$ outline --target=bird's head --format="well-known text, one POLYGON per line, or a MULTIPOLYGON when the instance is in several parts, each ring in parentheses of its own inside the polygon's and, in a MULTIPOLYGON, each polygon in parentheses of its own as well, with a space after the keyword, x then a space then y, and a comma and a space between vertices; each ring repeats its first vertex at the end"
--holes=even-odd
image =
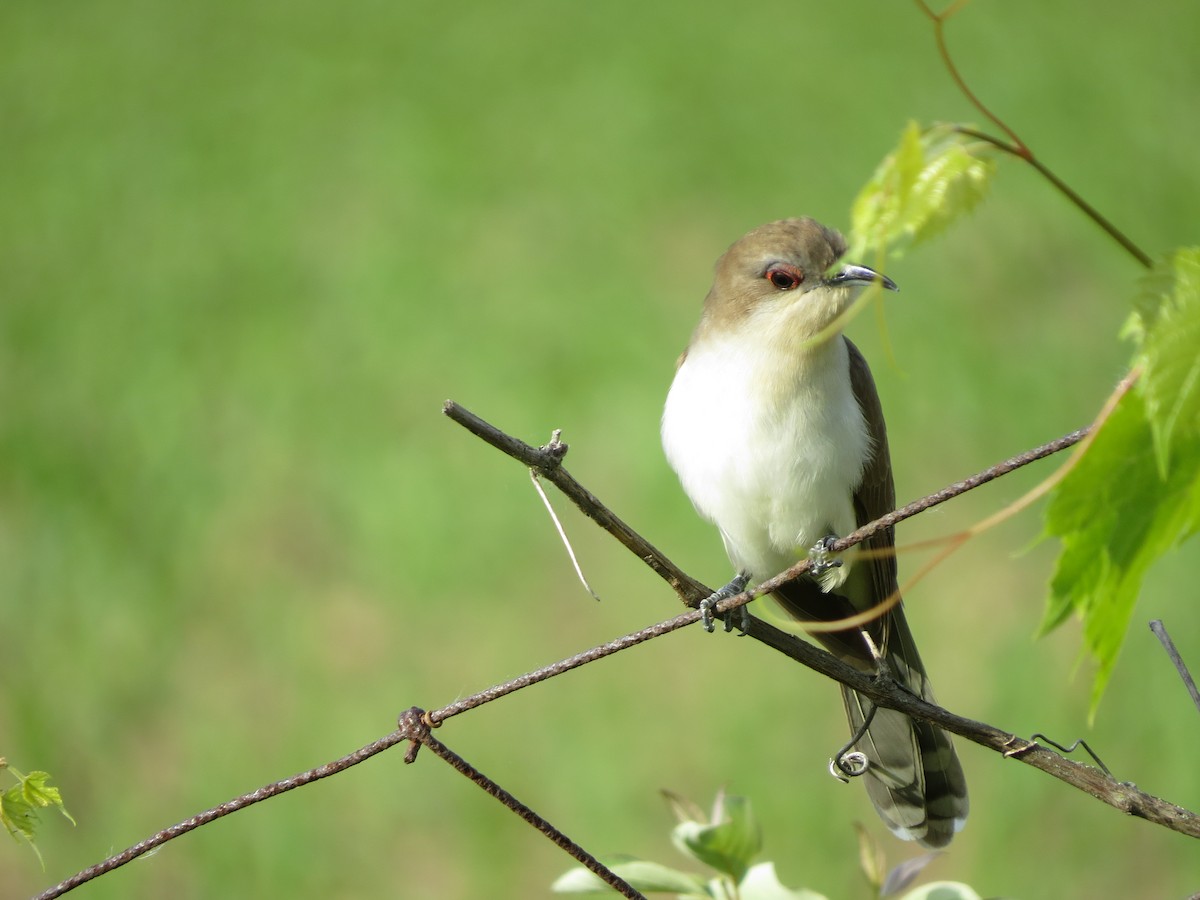
POLYGON ((750 334, 781 339, 789 343, 807 341, 823 333, 852 302, 862 288, 877 280, 888 290, 899 289, 892 280, 862 265, 838 264, 847 247, 842 235, 810 218, 790 218, 761 225, 734 243, 716 263, 713 286, 706 300, 701 331, 715 329, 726 333, 748 329, 750 334))

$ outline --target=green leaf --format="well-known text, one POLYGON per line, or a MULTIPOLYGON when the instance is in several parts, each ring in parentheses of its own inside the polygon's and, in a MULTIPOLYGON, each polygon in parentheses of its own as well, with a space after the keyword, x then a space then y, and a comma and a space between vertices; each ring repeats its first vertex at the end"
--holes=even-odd
POLYGON ((773 863, 765 862, 751 867, 739 884, 737 895, 740 900, 827 900, 824 895, 805 889, 794 890, 785 887, 779 882, 773 863))
POLYGON ((65 809, 58 789, 49 786, 50 775, 42 771, 35 771, 25 775, 8 765, 6 759, 0 758, 0 770, 8 770, 17 780, 17 784, 0 794, 0 821, 15 840, 24 840, 33 851, 44 869, 45 865, 40 851, 33 840, 39 824, 38 809, 56 807, 74 825, 75 821, 65 809))
POLYGON ((907 248, 935 236, 957 218, 971 211, 984 197, 995 167, 992 145, 963 134, 952 125, 937 125, 922 131, 915 122, 909 122, 896 149, 883 160, 855 200, 851 212, 850 258, 857 259, 902 255, 907 248))
POLYGON ((45 863, 40 850, 33 840, 38 824, 37 810, 23 796, 21 783, 0 794, 0 820, 13 838, 19 842, 23 840, 34 851, 44 871, 45 863))
POLYGON ((32 840, 36 830, 38 820, 36 810, 23 796, 22 787, 19 783, 0 795, 0 819, 14 839, 23 837, 27 840, 32 840))
POLYGON ((740 797, 730 796, 723 799, 714 814, 712 823, 689 821, 682 822, 673 829, 672 840, 680 850, 707 865, 740 881, 744 876, 751 862, 761 849, 762 843, 761 829, 748 800, 740 797))
POLYGON ((1182 248, 1156 265, 1143 281, 1141 292, 1135 302, 1136 325, 1126 329, 1140 344, 1136 362, 1143 370, 1137 389, 1142 393, 1153 434, 1158 466, 1163 477, 1167 475, 1176 440, 1185 447, 1195 439, 1200 428, 1200 248, 1182 248))
MULTIPOLYGON (((711 897, 704 879, 659 864, 625 856, 602 859, 607 867, 641 893, 663 892, 681 896, 706 898, 711 897)), ((579 866, 563 874, 552 885, 552 891, 558 893, 612 893, 613 889, 592 872, 579 866)))
POLYGON ((1094 715, 1120 650, 1145 573, 1152 563, 1200 524, 1200 439, 1187 446, 1173 446, 1171 472, 1163 478, 1154 449, 1153 431, 1142 391, 1131 390, 1122 398, 1094 439, 1090 448, 1059 485, 1046 511, 1046 533, 1061 538, 1062 548, 1050 586, 1050 596, 1041 627, 1043 633, 1061 623, 1072 610, 1083 618, 1085 646, 1097 663, 1090 710, 1094 715))
POLYGON ((42 771, 33 771, 22 779, 21 790, 23 798, 32 807, 56 807, 72 824, 76 824, 74 819, 65 808, 58 788, 49 786, 50 773, 42 771))

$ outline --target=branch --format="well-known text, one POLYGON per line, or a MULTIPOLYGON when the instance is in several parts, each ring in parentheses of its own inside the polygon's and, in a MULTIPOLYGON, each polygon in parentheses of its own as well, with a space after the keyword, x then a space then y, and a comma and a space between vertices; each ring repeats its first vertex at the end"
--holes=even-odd
POLYGON ((1149 627, 1159 640, 1176 669, 1198 711, 1200 711, 1200 691, 1195 682, 1162 621, 1157 619, 1149 622, 1149 627))
MULTIPOLYGON (((505 433, 452 400, 443 403, 443 414, 493 446, 542 475, 553 483, 586 515, 615 537, 669 583, 685 603, 693 607, 713 592, 684 572, 656 548, 614 514, 561 466, 569 446, 558 440, 539 449, 505 433)), ((1091 428, 1083 428, 1011 458, 906 505, 842 537, 830 546, 833 553, 844 551, 884 529, 985 484, 1012 471, 1073 446, 1087 436, 1091 428)), ((809 565, 802 561, 767 583, 773 588, 802 574, 809 565)), ((718 610, 727 608, 723 603, 718 610)))
POLYGON ((963 717, 918 698, 889 679, 880 679, 862 673, 828 653, 758 619, 752 619, 748 631, 750 635, 809 667, 869 697, 879 706, 895 709, 915 719, 929 722, 975 743, 1000 753, 1006 758, 1015 758, 1064 782, 1125 813, 1195 838, 1200 838, 1200 815, 1143 791, 1128 782, 1120 782, 1098 769, 1064 757, 1041 745, 990 725, 963 717))
POLYGON ((1032 151, 1024 144, 1011 144, 980 131, 964 126, 954 126, 955 131, 986 142, 1004 152, 1017 157, 1030 165, 1056 189, 1119 244, 1144 267, 1149 268, 1154 264, 1152 258, 1136 244, 1111 221, 1068 185, 1044 163, 1033 155, 1032 151))
MULTIPOLYGON (((796 661, 871 698, 877 704, 933 724, 973 742, 1037 768, 1119 810, 1193 837, 1200 838, 1200 815, 1121 782, 1092 767, 1065 758, 1047 748, 990 725, 962 717, 917 698, 889 680, 866 675, 819 648, 765 622, 750 618, 747 634, 796 661)), ((451 400, 442 407, 447 416, 554 482, 586 514, 608 530, 607 522, 619 523, 620 534, 613 533, 674 587, 683 600, 694 607, 712 591, 687 575, 612 513, 561 467, 567 447, 561 443, 538 449, 506 434, 451 400)), ((1028 464, 1075 445, 1089 433, 1086 427, 1016 456, 896 510, 838 540, 830 549, 838 553, 884 529, 1028 464)), ((436 722, 568 670, 686 626, 700 619, 699 611, 693 610, 458 702, 428 715, 436 722)), ((805 572, 812 563, 803 560, 785 572, 716 606, 722 614, 745 604, 805 572)))
POLYGON ((493 446, 537 472, 552 483, 576 504, 578 508, 659 574, 685 602, 702 600, 712 592, 683 571, 606 507, 564 469, 561 464, 569 445, 556 440, 538 449, 503 432, 450 399, 443 404, 444 414, 493 446))

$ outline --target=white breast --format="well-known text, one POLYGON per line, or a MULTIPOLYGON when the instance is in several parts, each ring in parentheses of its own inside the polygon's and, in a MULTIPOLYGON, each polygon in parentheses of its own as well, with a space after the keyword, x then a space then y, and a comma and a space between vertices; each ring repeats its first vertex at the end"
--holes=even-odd
MULTIPOLYGON (((662 426, 665 454, 698 511, 719 527, 732 563, 759 581, 778 573, 806 554, 813 544, 829 533, 846 534, 856 526, 852 500, 871 448, 868 433, 850 383, 848 350, 841 336, 801 352, 774 350, 742 335, 708 337, 692 346, 669 391, 662 426)), ((846 578, 849 566, 832 570, 831 588, 846 578)))

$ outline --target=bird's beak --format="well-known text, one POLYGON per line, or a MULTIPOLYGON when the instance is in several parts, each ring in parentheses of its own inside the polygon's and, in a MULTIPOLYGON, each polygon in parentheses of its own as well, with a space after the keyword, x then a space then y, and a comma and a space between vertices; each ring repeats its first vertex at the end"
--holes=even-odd
POLYGON ((864 266, 851 264, 845 266, 827 280, 827 284, 837 286, 868 285, 877 281, 881 284, 884 289, 895 291, 899 290, 898 286, 890 278, 864 266))

